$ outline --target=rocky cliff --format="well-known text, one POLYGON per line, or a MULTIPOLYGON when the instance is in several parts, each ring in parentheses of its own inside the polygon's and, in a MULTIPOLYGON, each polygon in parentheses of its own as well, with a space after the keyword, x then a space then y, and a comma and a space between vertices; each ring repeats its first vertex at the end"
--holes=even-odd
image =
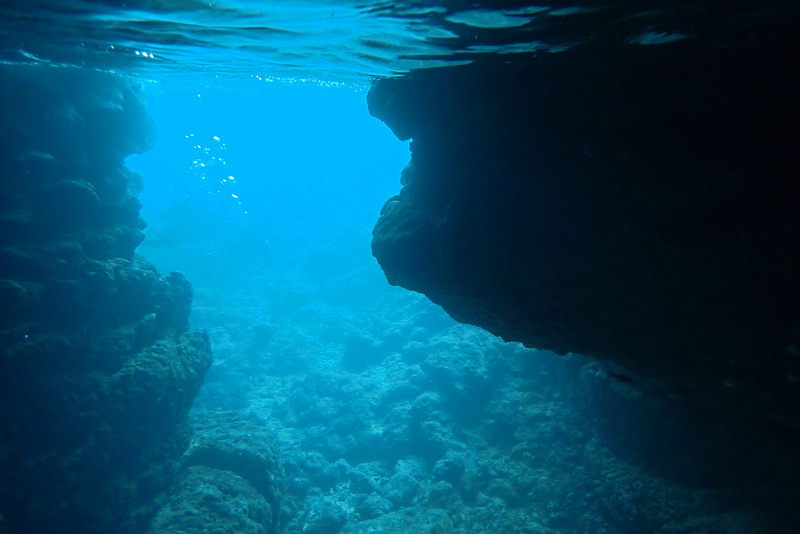
POLYGON ((125 156, 148 149, 155 135, 149 117, 136 88, 119 77, 86 69, 5 65, 1 67, 0 129, 2 133, 0 187, 0 398, 0 515, 11 532, 140 532, 153 514, 156 497, 163 490, 188 442, 186 416, 212 358, 206 334, 188 328, 192 290, 179 272, 163 276, 133 252, 143 238, 144 223, 139 216, 139 177, 124 168, 125 156))
POLYGON ((798 406, 800 323, 798 318, 800 251, 800 190, 795 176, 797 165, 798 83, 792 63, 792 45, 777 35, 761 35, 730 48, 689 41, 660 46, 588 45, 558 54, 492 56, 461 67, 427 70, 375 83, 369 95, 370 112, 384 121, 400 139, 411 139, 412 160, 402 174, 402 191, 387 201, 374 228, 373 252, 390 282, 426 294, 459 321, 478 325, 505 339, 560 353, 575 352, 616 361, 638 374, 671 378, 682 387, 723 387, 769 397, 769 409, 788 414, 798 406))
MULTIPOLYGON (((373 230, 372 250, 390 282, 427 295, 460 322, 478 325, 507 340, 563 354, 573 352, 615 362, 627 369, 613 376, 657 398, 680 398, 712 428, 734 417, 721 436, 741 432, 732 442, 749 460, 734 460, 720 448, 718 466, 756 465, 778 513, 789 524, 797 524, 792 503, 798 496, 800 429, 800 287, 796 273, 800 272, 800 187, 795 175, 800 165, 796 67, 797 48, 778 35, 762 36, 733 47, 706 46, 690 41, 655 47, 582 47, 560 54, 491 57, 465 66, 421 71, 375 83, 368 96, 370 112, 384 121, 400 139, 411 139, 411 161, 401 175, 402 191, 387 201, 373 230)), ((684 442, 687 455, 698 455, 701 447, 684 442)), ((618 439, 630 439, 623 427, 618 439)))

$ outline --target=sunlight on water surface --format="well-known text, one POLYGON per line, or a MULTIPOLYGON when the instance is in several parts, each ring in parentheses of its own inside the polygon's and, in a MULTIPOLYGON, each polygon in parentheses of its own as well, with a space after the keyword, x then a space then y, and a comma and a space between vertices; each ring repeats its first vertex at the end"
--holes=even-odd
POLYGON ((613 3, 593 1, 576 3, 572 1, 530 2, 507 0, 484 6, 451 1, 362 2, 350 0, 224 0, 212 3, 192 0, 48 0, 11 0, 0 4, 0 56, 6 61, 42 61, 115 70, 163 80, 193 72, 207 76, 256 76, 362 83, 372 78, 401 74, 412 69, 465 63, 487 54, 532 54, 560 52, 579 46, 619 46, 666 45, 688 39, 702 40, 716 46, 728 45, 737 31, 781 18, 787 9, 786 2, 770 2, 756 7, 739 3, 656 2, 643 9, 641 3, 629 0, 613 3))

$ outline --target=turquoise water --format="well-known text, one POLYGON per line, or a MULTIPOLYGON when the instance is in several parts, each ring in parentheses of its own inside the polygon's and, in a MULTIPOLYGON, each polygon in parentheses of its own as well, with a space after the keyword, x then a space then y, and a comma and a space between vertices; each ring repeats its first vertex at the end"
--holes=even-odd
MULTIPOLYGON (((182 271, 194 288, 191 325, 208 330, 215 359, 190 414, 197 440, 230 442, 250 453, 269 441, 280 454, 284 504, 278 532, 609 533, 767 532, 760 505, 771 500, 770 488, 740 488, 750 471, 745 452, 725 450, 726 462, 715 460, 735 425, 694 411, 690 400, 658 382, 636 389, 624 370, 577 355, 562 357, 500 340, 475 327, 458 324, 423 296, 389 286, 370 252, 370 232, 384 202, 400 190, 400 173, 409 160, 409 147, 367 113, 365 97, 372 79, 423 67, 464 64, 488 54, 562 54, 576 47, 667 46, 691 39, 725 47, 743 31, 761 39, 763 24, 797 11, 792 2, 748 3, 632 2, 497 2, 491 10, 460 2, 338 2, 153 0, 92 2, 5 1, 0 8, 0 52, 4 61, 114 71, 142 86, 159 137, 150 151, 127 158, 127 166, 143 175, 142 206, 146 239, 136 251, 163 272, 182 271)), ((208 532, 225 532, 225 519, 250 518, 246 499, 208 523, 208 532)))
POLYGON ((408 142, 399 142, 381 122, 366 114, 365 89, 362 85, 253 80, 222 81, 203 87, 172 84, 150 86, 151 112, 160 136, 153 150, 128 159, 128 166, 144 174, 142 214, 149 224, 140 252, 157 263, 161 270, 180 270, 193 280, 201 303, 205 286, 221 286, 230 294, 254 298, 254 287, 262 287, 266 280, 295 279, 298 284, 326 291, 348 279, 351 287, 337 289, 355 303, 359 294, 371 300, 390 289, 369 250, 370 231, 384 201, 399 190, 399 173, 409 160, 408 142))

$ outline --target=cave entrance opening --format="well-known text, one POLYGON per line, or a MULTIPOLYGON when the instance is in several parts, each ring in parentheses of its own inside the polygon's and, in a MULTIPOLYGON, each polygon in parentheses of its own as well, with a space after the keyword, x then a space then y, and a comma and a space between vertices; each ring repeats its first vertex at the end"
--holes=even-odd
POLYGON ((147 88, 157 139, 151 151, 128 158, 126 164, 143 176, 142 215, 147 222, 146 238, 137 251, 164 272, 180 270, 194 283, 200 306, 208 292, 219 293, 219 304, 258 300, 259 291, 264 291, 261 307, 279 297, 268 292, 277 288, 303 292, 300 288, 347 293, 345 287, 332 288, 348 279, 354 304, 360 296, 386 290, 385 278, 369 252, 370 232, 383 202, 399 190, 398 175, 409 158, 408 145, 397 140, 387 127, 367 113, 366 96, 368 86, 304 81, 268 81, 255 76, 249 80, 230 80, 198 85, 176 83, 154 84, 147 88))

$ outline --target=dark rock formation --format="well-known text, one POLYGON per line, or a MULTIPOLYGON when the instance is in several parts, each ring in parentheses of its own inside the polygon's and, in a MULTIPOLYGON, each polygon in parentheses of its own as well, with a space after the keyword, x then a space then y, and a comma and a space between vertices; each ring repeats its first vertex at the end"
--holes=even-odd
POLYGON ((186 416, 212 358, 206 334, 188 329, 187 319, 192 299, 191 287, 179 272, 162 277, 133 251, 143 238, 144 222, 139 218, 138 177, 124 168, 123 157, 147 149, 155 136, 146 110, 134 88, 117 76, 69 67, 1 66, 0 130, 2 134, 0 186, 0 387, 0 514, 13 532, 140 532, 154 512, 153 501, 166 484, 189 439, 186 416))
MULTIPOLYGON (((575 351, 627 367, 599 372, 597 380, 647 395, 635 400, 587 400, 585 404, 621 417, 586 418, 597 422, 605 443, 620 457, 651 466, 670 466, 658 475, 749 493, 743 480, 760 480, 765 492, 747 497, 770 502, 771 514, 796 527, 793 504, 800 494, 800 315, 800 182, 794 177, 800 165, 796 64, 797 46, 779 32, 770 35, 754 33, 737 46, 716 46, 693 40, 654 47, 586 45, 560 54, 494 56, 465 66, 419 72, 375 83, 368 97, 370 112, 384 121, 400 139, 411 139, 411 161, 401 175, 402 191, 386 203, 374 228, 372 250, 390 282, 425 294, 458 321, 478 325, 501 337, 562 354, 575 351), (633 427, 661 445, 631 446, 633 427)), ((522 423, 495 407, 494 439, 501 444, 510 434, 520 441, 511 447, 511 458, 536 467, 547 455, 534 444, 554 442, 554 435, 537 435, 542 426, 532 418, 522 423)), ((602 514, 638 532, 651 531, 660 518, 633 513, 616 489, 602 514)), ((441 370, 452 374, 442 381, 458 389, 468 385, 459 375, 476 365, 468 352, 461 367, 429 356, 421 366, 430 374, 441 370)), ((485 494, 511 502, 531 498, 530 488, 514 486, 517 476, 501 476, 485 494)))
POLYGON ((374 229, 373 251, 390 282, 425 294, 459 321, 482 326, 494 334, 537 348, 611 359, 641 374, 672 377, 693 385, 712 384, 754 392, 782 417, 799 406, 800 347, 800 209, 798 133, 800 84, 796 74, 797 45, 781 35, 753 34, 738 46, 720 46, 693 40, 657 46, 587 44, 559 54, 499 55, 465 66, 414 72, 401 78, 379 80, 367 96, 371 113, 385 122, 400 139, 411 139, 412 160, 402 174, 402 191, 385 205, 374 229))

